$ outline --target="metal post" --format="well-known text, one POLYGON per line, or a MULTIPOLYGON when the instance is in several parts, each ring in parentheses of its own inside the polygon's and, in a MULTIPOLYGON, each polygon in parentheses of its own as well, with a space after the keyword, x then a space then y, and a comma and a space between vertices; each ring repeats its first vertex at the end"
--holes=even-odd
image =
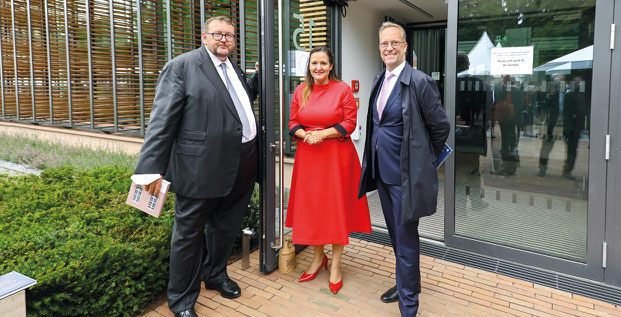
POLYGON ((69 127, 73 127, 72 99, 71 80, 71 74, 70 51, 69 33, 68 22, 68 11, 67 0, 64 0, 63 3, 64 3, 65 29, 65 38, 66 56, 67 78, 68 105, 69 111, 69 127))
POLYGON ((48 84, 48 95, 49 99, 50 117, 50 124, 53 124, 54 120, 53 115, 53 91, 52 84, 51 63, 50 40, 49 22, 48 5, 47 0, 44 0, 45 11, 46 43, 47 64, 48 84))
POLYGON ((92 55, 92 40, 91 25, 90 4, 90 0, 85 0, 86 4, 87 29, 88 47, 89 86, 90 111, 91 130, 95 128, 94 115, 95 110, 94 109, 94 87, 92 55))
POLYGON ((283 111, 284 105, 284 96, 283 92, 284 82, 283 73, 284 69, 283 56, 283 19, 282 14, 283 12, 282 7, 283 3, 282 0, 278 0, 278 67, 279 116, 279 142, 278 144, 279 156, 279 211, 280 215, 279 220, 279 237, 278 244, 273 243, 271 248, 278 249, 283 247, 284 223, 284 152, 283 154, 284 146, 284 137, 283 139, 284 121, 283 111))
POLYGON ((239 45, 241 68, 245 73, 246 67, 246 40, 245 35, 246 37, 245 26, 246 28, 245 19, 245 0, 239 0, 239 33, 240 47, 239 45))
POLYGON ((171 12, 171 1, 173 0, 166 0, 167 24, 167 41, 168 47, 167 51, 169 60, 172 59, 173 52, 172 51, 172 39, 171 12))
POLYGON ((117 90, 116 67, 115 40, 114 19, 114 9, 113 0, 109 0, 110 29, 111 49, 112 78, 113 88, 113 99, 114 121, 114 132, 118 132, 118 101, 117 90))
POLYGON ((260 272, 271 272, 277 267, 276 252, 270 247, 275 238, 274 226, 275 222, 275 200, 274 193, 275 183, 274 150, 275 145, 274 129, 276 125, 274 112, 275 98, 275 74, 274 69, 275 65, 274 54, 274 0, 258 0, 259 10, 259 27, 260 89, 260 130, 259 134, 265 147, 260 150, 264 164, 260 199, 261 210, 260 227, 262 231, 260 235, 261 242, 260 263, 260 272))
MULTIPOLYGON (((200 11, 201 29, 201 35, 202 33, 202 29, 206 19, 205 18, 205 0, 200 0, 200 11)), ((201 42, 202 44, 202 39, 201 42)))
POLYGON ((336 72, 340 79, 342 75, 342 51, 342 20, 343 18, 340 12, 340 8, 338 6, 334 6, 329 9, 330 23, 330 46, 337 61, 341 61, 337 65, 336 72))
POLYGON ((250 228, 246 228, 242 230, 243 235, 242 246, 242 260, 241 269, 244 270, 248 269, 250 265, 249 255, 250 251, 250 242, 251 236, 255 233, 250 228))
POLYGON ((138 21, 137 25, 138 39, 139 70, 140 110, 140 134, 143 135, 145 134, 145 115, 144 92, 144 78, 143 51, 142 28, 141 5, 140 0, 137 0, 137 17, 138 21))
POLYGON ((36 122, 35 89, 34 65, 33 59, 32 40, 32 23, 31 19, 30 0, 27 0, 27 16, 28 22, 29 52, 30 71, 31 83, 31 92, 32 114, 32 122, 36 122))
POLYGON ((12 16, 12 24, 13 46, 13 50, 14 68, 15 92, 16 100, 17 120, 21 119, 20 118, 20 114, 19 93, 18 72, 17 55, 16 36, 15 17, 15 11, 14 0, 11 0, 11 4, 12 10, 11 12, 12 16))
MULTIPOLYGON (((454 137, 455 117, 456 89, 457 67, 456 62, 457 54, 458 8, 458 0, 449 0, 448 5, 448 15, 446 37, 445 67, 446 71, 445 82, 445 108, 451 128, 447 143, 455 150, 455 135, 454 137)), ((445 209, 444 230, 445 234, 444 238, 448 246, 455 238, 455 155, 451 155, 445 163, 445 199, 444 203, 445 209)))

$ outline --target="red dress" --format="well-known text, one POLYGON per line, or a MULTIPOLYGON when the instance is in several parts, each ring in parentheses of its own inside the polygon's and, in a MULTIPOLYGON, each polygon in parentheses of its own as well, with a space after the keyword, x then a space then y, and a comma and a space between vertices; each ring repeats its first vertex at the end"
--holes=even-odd
POLYGON ((357 200, 361 168, 358 156, 352 141, 349 137, 356 127, 357 106, 351 90, 346 83, 331 80, 328 84, 314 86, 304 110, 298 110, 302 103, 302 94, 305 84, 301 84, 296 88, 291 105, 289 127, 292 132, 302 127, 306 131, 335 127, 345 137, 325 139, 320 144, 311 145, 298 139, 285 226, 293 228, 293 243, 306 245, 349 244, 348 234, 352 232, 371 232, 369 211, 366 196, 357 200))

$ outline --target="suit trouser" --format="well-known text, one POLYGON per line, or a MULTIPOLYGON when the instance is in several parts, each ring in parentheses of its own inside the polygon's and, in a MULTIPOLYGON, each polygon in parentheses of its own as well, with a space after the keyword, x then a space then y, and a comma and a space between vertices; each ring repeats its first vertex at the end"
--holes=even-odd
MULTIPOLYGON (((416 316, 419 306, 419 294, 421 291, 420 260, 418 226, 419 220, 401 225, 402 199, 402 189, 401 185, 390 185, 383 182, 380 177, 376 177, 378 192, 383 211, 396 259, 396 282, 399 295, 399 308, 402 316, 416 316)), ((379 176, 379 171, 376 171, 377 175, 379 176)))
POLYGON ((175 220, 171 245, 170 264, 170 273, 168 289, 168 298, 169 308, 174 312, 179 312, 193 307, 199 295, 201 278, 210 284, 217 285, 227 278, 226 266, 236 238, 241 229, 243 218, 253 191, 256 178, 257 157, 256 140, 242 144, 240 165, 234 186, 229 194, 223 197, 204 199, 195 199, 176 194, 175 213, 175 220))

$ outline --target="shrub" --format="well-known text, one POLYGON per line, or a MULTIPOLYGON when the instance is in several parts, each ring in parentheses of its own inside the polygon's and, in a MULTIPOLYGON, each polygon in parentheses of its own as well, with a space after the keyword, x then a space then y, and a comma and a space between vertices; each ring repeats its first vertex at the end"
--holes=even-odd
POLYGON ((168 278, 170 239, 172 232, 174 196, 167 200, 163 214, 160 218, 153 218, 125 204, 126 192, 130 185, 131 170, 105 167, 83 172, 67 167, 47 170, 40 176, 0 177, 0 275, 14 270, 36 279, 38 283, 28 292, 28 312, 34 316, 109 316, 136 314, 165 289, 168 278))

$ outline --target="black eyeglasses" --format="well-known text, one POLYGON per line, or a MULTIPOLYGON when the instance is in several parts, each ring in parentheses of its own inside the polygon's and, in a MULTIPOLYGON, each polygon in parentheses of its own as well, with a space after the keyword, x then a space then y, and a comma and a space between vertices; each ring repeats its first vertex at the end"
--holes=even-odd
POLYGON ((219 41, 224 37, 227 42, 231 42, 235 40, 235 36, 234 34, 222 33, 219 32, 211 33, 206 32, 206 34, 210 34, 213 38, 214 40, 219 41))
POLYGON ((385 49, 387 48, 389 44, 394 48, 398 47, 399 46, 405 42, 393 41, 391 42, 383 42, 378 45, 383 49, 385 49))

